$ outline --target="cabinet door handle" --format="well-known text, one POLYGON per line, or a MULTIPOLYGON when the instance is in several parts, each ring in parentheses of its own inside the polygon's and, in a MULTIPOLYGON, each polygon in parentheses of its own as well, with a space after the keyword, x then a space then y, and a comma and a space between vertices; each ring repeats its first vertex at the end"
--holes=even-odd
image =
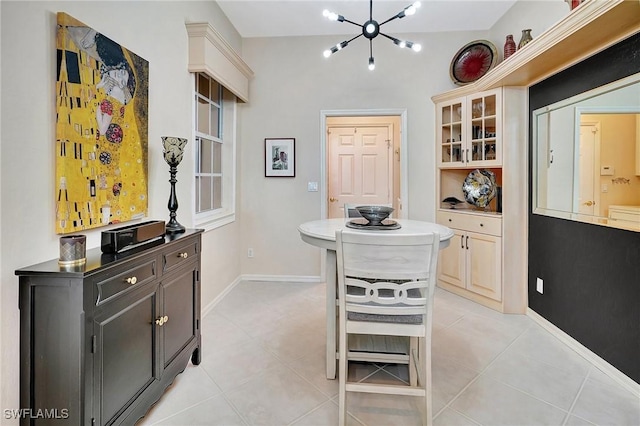
POLYGON ((165 315, 165 316, 159 318, 155 320, 155 323, 160 326, 162 326, 168 322, 169 318, 169 317, 165 315))
POLYGON ((126 282, 133 285, 137 283, 137 277, 135 276, 131 277, 125 279, 126 282))
POLYGON ((468 242, 469 237, 467 235, 466 240, 466 247, 467 251, 469 249, 468 242))
POLYGON ((469 162, 469 149, 466 149, 466 162, 469 162))
POLYGON ((461 248, 464 249, 464 236, 461 236, 461 248))
POLYGON ((184 253, 180 253, 179 252, 178 257, 185 259, 188 257, 188 253, 186 252, 182 252, 184 253))

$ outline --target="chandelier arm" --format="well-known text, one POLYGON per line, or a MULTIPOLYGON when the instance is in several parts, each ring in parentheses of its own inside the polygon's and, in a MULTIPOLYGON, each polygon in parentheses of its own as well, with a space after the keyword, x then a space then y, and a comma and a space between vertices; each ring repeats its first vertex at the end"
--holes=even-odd
POLYGON ((373 19, 372 9, 373 5, 373 0, 370 0, 370 13, 369 20, 372 21, 373 19))
POLYGON ((393 37, 381 32, 379 32, 379 35, 381 35, 389 39, 393 42, 395 43, 400 42, 400 40, 394 37, 393 37))
POLYGON ((385 24, 398 18, 399 17, 398 15, 394 15, 394 16, 390 18, 379 24, 380 27, 385 24))
POLYGON ((361 32, 359 35, 355 36, 349 40, 348 39, 348 43, 349 43, 358 38, 364 35, 361 32))
POLYGON ((362 25, 357 23, 349 20, 348 19, 344 19, 343 22, 347 22, 354 25, 359 27, 361 28, 364 26, 362 25))

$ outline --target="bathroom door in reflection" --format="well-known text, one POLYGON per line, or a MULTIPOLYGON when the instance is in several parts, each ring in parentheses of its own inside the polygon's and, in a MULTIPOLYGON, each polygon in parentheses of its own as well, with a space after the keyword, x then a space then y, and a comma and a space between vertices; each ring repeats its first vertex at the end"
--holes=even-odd
POLYGON ((578 210, 580 214, 589 215, 599 215, 599 210, 600 206, 598 180, 599 182, 599 130, 597 124, 591 123, 585 123, 580 126, 579 184, 578 210))

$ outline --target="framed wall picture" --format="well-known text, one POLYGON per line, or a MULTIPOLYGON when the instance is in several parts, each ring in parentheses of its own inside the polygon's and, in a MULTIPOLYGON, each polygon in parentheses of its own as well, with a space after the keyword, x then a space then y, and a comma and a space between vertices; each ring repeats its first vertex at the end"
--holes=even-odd
POLYGON ((295 138, 265 138, 265 177, 295 177, 295 138))
POLYGON ((149 63, 125 47, 63 12, 58 12, 57 17, 56 53, 57 57, 56 80, 56 127, 55 226, 57 234, 66 234, 147 217, 148 210, 148 117, 149 63))

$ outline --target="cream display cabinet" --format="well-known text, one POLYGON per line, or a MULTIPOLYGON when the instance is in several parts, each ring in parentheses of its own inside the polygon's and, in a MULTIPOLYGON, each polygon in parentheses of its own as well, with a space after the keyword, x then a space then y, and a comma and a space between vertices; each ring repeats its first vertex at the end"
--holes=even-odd
POLYGON ((449 247, 441 251, 438 272, 438 286, 501 312, 524 313, 526 309, 526 244, 527 144, 526 89, 519 87, 499 87, 475 93, 464 93, 465 87, 432 98, 436 105, 436 136, 437 180, 436 221, 454 230, 455 235, 449 247), (498 194, 485 209, 480 209, 464 201, 463 184, 468 175, 476 169, 490 171, 495 175, 498 194), (454 205, 443 201, 451 196, 464 202, 454 205))

